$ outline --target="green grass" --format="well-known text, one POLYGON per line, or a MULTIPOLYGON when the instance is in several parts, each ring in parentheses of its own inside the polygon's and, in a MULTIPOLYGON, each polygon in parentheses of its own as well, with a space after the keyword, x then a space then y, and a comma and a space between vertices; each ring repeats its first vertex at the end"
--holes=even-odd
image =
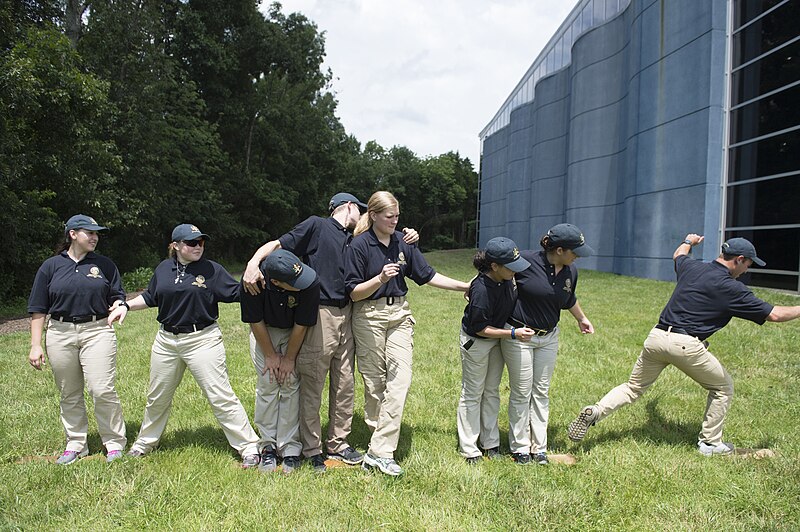
MULTIPOLYGON (((577 290, 582 305, 597 330, 593 336, 580 336, 571 315, 564 313, 559 358, 551 389, 550 452, 575 454, 579 462, 575 466, 521 467, 507 460, 467 467, 456 451, 455 413, 460 389, 460 362, 456 339, 464 303, 460 295, 427 287, 411 287, 410 299, 416 320, 414 380, 407 404, 397 457, 407 473, 398 479, 365 473, 356 468, 334 469, 319 477, 305 467, 290 477, 242 471, 194 381, 188 375, 177 391, 171 419, 159 450, 146 458, 106 464, 103 459, 85 459, 70 467, 57 467, 41 459, 19 463, 23 457, 58 454, 64 438, 58 416, 58 397, 50 371, 34 372, 27 364, 29 335, 22 333, 0 336, 0 362, 5 400, 0 405, 0 529, 308 529, 475 530, 479 529, 640 530, 792 530, 800 527, 800 431, 796 428, 800 413, 800 322, 760 326, 737 319, 711 339, 711 348, 733 376, 737 392, 726 426, 726 438, 741 447, 769 447, 778 454, 774 459, 704 458, 693 447, 706 400, 702 388, 671 367, 642 399, 595 426, 581 445, 569 443, 564 430, 578 410, 627 378, 643 341, 671 292, 673 284, 584 271, 577 290)), ((142 419, 148 375, 149 350, 156 328, 154 310, 132 313, 119 330, 118 387, 132 442, 142 419)), ((221 318, 233 386, 252 416, 255 376, 247 351, 247 329, 239 320, 238 305, 223 305, 221 318)), ((473 276, 469 251, 432 252, 427 257, 442 273, 466 280, 473 276)), ((363 419, 363 388, 359 377, 352 443, 364 450, 369 438, 363 419)), ((797 297, 757 290, 758 294, 774 304, 799 304, 797 297)), ((502 385, 501 437, 507 441, 507 382, 502 385)), ((96 455, 102 448, 93 419, 90 423, 90 448, 96 455)))

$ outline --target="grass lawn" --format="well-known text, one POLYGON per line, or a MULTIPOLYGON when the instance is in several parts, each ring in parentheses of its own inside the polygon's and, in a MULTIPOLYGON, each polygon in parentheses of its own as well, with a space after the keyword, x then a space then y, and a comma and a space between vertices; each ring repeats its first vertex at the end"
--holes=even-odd
MULTIPOLYGON (((641 530, 795 530, 800 528, 800 382, 800 322, 759 326, 738 319, 711 338, 711 348, 735 379, 736 395, 726 426, 726 439, 741 447, 769 447, 777 453, 776 458, 703 457, 694 449, 707 394, 675 368, 669 368, 642 399, 593 427, 582 444, 573 444, 566 438, 566 427, 579 410, 627 378, 644 339, 670 295, 674 284, 582 271, 577 294, 597 333, 582 337, 569 313, 563 312, 560 352, 551 390, 550 453, 573 453, 578 464, 520 467, 509 459, 467 466, 457 452, 455 412, 460 390, 460 362, 457 339, 464 302, 459 294, 413 285, 409 297, 416 320, 414 380, 406 407, 397 458, 407 473, 397 479, 352 468, 332 468, 324 475, 315 475, 307 465, 291 476, 242 471, 194 381, 188 374, 176 393, 173 412, 159 450, 142 459, 105 463, 92 415, 89 440, 92 456, 66 468, 35 457, 54 456, 63 450, 63 434, 58 415, 58 396, 50 370, 35 372, 28 364, 29 334, 19 333, 0 336, 0 362, 5 400, 0 405, 0 529, 221 529, 228 530, 307 529, 476 530, 480 529, 641 530)), ((129 443, 135 439, 143 414, 148 376, 149 350, 156 330, 155 309, 132 313, 119 329, 118 389, 127 421, 129 443)), ((240 322, 238 304, 220 306, 231 382, 251 417, 253 412, 255 375, 247 350, 247 327, 240 322)), ((442 273, 466 280, 473 276, 469 251, 431 252, 427 259, 442 273)), ((369 439, 363 419, 363 385, 357 376, 356 413, 351 443, 363 450, 369 439)), ((507 377, 502 384, 501 437, 507 452, 507 377)), ((757 290, 760 296, 776 304, 800 304, 795 296, 757 290)))

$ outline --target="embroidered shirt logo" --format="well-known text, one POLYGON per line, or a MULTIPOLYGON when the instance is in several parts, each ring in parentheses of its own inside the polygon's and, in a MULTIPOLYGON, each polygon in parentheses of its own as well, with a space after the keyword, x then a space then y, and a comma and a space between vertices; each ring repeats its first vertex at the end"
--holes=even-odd
POLYGON ((298 303, 296 297, 290 294, 287 298, 287 304, 288 308, 294 308, 298 306, 298 303))
POLYGON ((563 288, 563 290, 569 293, 573 292, 572 291, 572 282, 569 278, 565 280, 565 285, 563 288))
POLYGON ((195 277, 195 281, 191 284, 202 288, 208 288, 205 284, 205 279, 203 275, 198 275, 195 277))
POLYGON ((399 252, 398 257, 397 264, 401 265, 405 265, 407 264, 405 256, 403 252, 401 252, 403 251, 399 252))
POLYGON ((91 266, 90 271, 87 275, 87 277, 96 278, 94 279, 102 278, 102 276, 100 273, 100 269, 96 266, 91 266))

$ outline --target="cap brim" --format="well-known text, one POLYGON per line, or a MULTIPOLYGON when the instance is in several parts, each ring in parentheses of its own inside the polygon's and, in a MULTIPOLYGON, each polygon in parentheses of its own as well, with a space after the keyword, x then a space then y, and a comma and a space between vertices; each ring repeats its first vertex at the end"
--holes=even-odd
POLYGON ((81 225, 67 229, 69 230, 74 230, 83 229, 91 231, 108 231, 108 228, 103 226, 96 225, 90 224, 86 224, 88 225, 81 225))
POLYGON ((752 261, 759 266, 762 267, 766 266, 766 262, 757 257, 752 257, 752 261))
POLYGON ((360 212, 363 214, 364 213, 368 210, 368 206, 365 204, 361 202, 354 202, 358 207, 360 212))
POLYGON ((527 269, 530 265, 529 261, 520 256, 519 258, 511 262, 504 265, 505 266, 514 272, 517 273, 521 272, 527 269))
POLYGON ((586 257, 590 256, 594 254, 594 250, 588 245, 584 244, 584 245, 571 249, 578 257, 586 257))
POLYGON ((299 290, 303 290, 309 287, 315 281, 316 277, 316 273, 313 269, 306 265, 304 265, 301 273, 294 281, 294 283, 290 283, 293 287, 299 290))

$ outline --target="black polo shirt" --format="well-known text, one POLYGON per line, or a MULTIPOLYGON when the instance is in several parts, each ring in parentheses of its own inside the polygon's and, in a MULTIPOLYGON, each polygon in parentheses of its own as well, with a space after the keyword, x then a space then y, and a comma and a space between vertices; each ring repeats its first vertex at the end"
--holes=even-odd
POLYGON ((72 316, 85 316, 89 315, 104 316, 108 314, 108 308, 117 300, 125 301, 125 295, 118 270, 114 263, 106 257, 90 252, 77 264, 68 254, 66 250, 45 260, 36 273, 28 304, 28 312, 72 316))
POLYGON ((316 271, 320 285, 320 298, 323 304, 328 303, 333 304, 337 302, 346 303, 347 299, 344 282, 344 258, 348 247, 353 237, 351 231, 345 228, 333 217, 323 218, 316 216, 312 216, 297 225, 291 231, 278 238, 282 248, 295 254, 306 264, 316 271))
POLYGON ((573 307, 577 301, 574 291, 577 285, 578 271, 574 264, 562 267, 557 275, 554 267, 547 259, 545 251, 534 251, 528 250, 520 254, 532 264, 525 270, 515 274, 518 293, 518 297, 512 316, 516 320, 533 328, 550 330, 556 326, 560 319, 561 310, 573 307))
POLYGON ((317 322, 321 285, 318 277, 308 288, 298 291, 287 291, 272 284, 262 261, 260 268, 267 282, 267 288, 256 295, 249 294, 246 290, 242 289, 241 294, 241 320, 246 323, 258 323, 262 321, 268 326, 283 329, 292 328, 295 324, 305 326, 314 326, 317 322))
POLYGON ((762 325, 772 311, 773 306, 756 297, 748 287, 732 277, 727 267, 717 261, 707 262, 692 259, 685 254, 675 258, 675 268, 677 276, 677 284, 669 301, 659 317, 661 323, 683 329, 692 335, 704 340, 723 327, 734 317, 745 319, 762 325))
POLYGON ((404 277, 412 278, 418 285, 423 285, 432 279, 437 272, 428 264, 416 245, 409 245, 402 240, 403 233, 396 231, 391 235, 388 247, 379 241, 372 228, 353 239, 345 258, 345 286, 348 297, 357 285, 378 275, 387 263, 398 263, 400 267, 400 273, 381 286, 368 299, 375 300, 385 297, 405 296, 409 292, 404 277))
POLYGON ((466 306, 462 320, 462 329, 467 335, 476 336, 488 326, 503 328, 514 308, 517 297, 517 289, 513 280, 497 282, 484 273, 480 273, 477 278, 471 282, 469 290, 469 302, 466 306))
POLYGON ((218 302, 229 303, 239 301, 239 283, 219 264, 204 258, 187 264, 182 276, 174 257, 163 261, 158 265, 146 290, 142 293, 145 303, 150 307, 158 306, 157 322, 173 327, 197 325, 207 326, 217 320, 219 315, 218 302))

